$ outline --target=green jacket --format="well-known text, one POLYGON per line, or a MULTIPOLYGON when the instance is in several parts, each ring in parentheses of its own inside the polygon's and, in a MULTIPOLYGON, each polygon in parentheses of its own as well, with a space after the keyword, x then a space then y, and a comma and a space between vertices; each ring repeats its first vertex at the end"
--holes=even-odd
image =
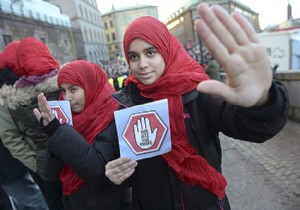
POLYGON ((33 171, 40 174, 42 169, 45 153, 45 145, 48 137, 38 126, 38 122, 33 113, 34 108, 38 107, 37 96, 40 92, 43 92, 48 100, 57 100, 59 96, 59 89, 57 85, 57 76, 54 76, 35 86, 29 86, 17 89, 13 86, 9 85, 3 85, 0 94, 0 101, 1 109, 8 110, 1 112, 0 125, 1 123, 1 130, 0 134, 4 145, 8 148, 12 155, 33 171))

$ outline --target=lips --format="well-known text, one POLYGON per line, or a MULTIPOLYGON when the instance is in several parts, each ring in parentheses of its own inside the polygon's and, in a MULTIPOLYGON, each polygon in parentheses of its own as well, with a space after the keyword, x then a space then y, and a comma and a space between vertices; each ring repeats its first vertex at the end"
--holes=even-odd
POLYGON ((151 73, 153 72, 149 72, 145 73, 139 73, 139 76, 144 79, 149 78, 151 77, 151 73))
POLYGON ((77 107, 76 103, 75 105, 71 105, 71 109, 75 109, 77 107))

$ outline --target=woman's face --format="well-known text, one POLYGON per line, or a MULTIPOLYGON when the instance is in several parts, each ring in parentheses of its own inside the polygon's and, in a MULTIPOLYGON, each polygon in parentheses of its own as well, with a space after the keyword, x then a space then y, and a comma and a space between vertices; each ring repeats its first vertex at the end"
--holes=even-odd
POLYGON ((135 76, 142 84, 147 85, 151 85, 161 77, 164 71, 165 67, 165 62, 161 54, 156 50, 154 46, 151 45, 145 41, 138 39, 136 39, 130 44, 128 53, 130 69, 135 76))
POLYGON ((63 99, 66 100, 70 101, 71 109, 71 111, 75 113, 79 113, 83 111, 84 109, 85 102, 85 98, 84 89, 79 86, 72 84, 61 84, 60 88, 62 92, 63 99))

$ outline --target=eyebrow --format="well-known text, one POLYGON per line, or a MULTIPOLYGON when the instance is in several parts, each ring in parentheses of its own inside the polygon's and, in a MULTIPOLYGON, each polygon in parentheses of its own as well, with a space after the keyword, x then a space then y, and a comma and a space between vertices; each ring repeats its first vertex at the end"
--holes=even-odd
MULTIPOLYGON (((144 48, 143 52, 151 50, 156 50, 156 48, 154 47, 150 47, 145 49, 144 48)), ((133 51, 129 51, 128 54, 131 55, 129 54, 134 54, 137 52, 133 51)))
POLYGON ((75 86, 78 86, 74 84, 72 84, 66 88, 59 87, 60 90, 64 90, 72 88, 75 86))

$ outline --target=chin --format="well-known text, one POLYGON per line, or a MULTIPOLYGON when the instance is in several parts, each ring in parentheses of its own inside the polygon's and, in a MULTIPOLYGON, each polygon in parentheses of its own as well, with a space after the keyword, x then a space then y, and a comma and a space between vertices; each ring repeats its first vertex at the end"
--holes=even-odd
POLYGON ((151 79, 152 80, 142 80, 141 83, 147 86, 148 85, 150 85, 154 83, 155 82, 151 79))

